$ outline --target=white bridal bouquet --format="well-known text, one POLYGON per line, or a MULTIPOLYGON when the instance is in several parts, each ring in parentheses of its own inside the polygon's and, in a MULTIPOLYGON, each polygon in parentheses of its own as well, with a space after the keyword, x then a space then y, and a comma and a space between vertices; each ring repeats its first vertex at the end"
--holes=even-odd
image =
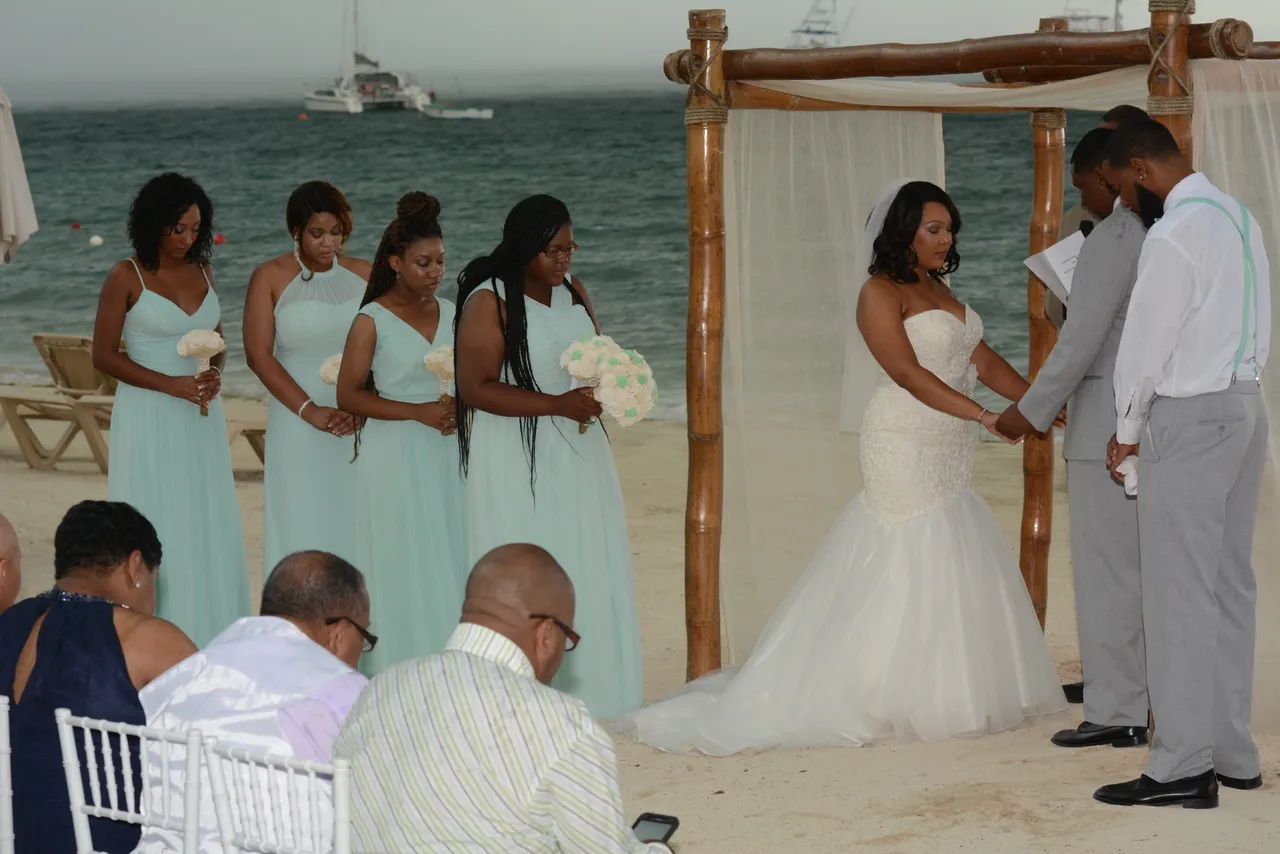
POLYGON ((452 386, 454 378, 454 351, 452 346, 443 346, 428 352, 424 358, 424 367, 436 376, 439 382, 440 392, 439 402, 446 404, 452 403, 452 386))
POLYGON ((336 385, 341 366, 342 354, 340 353, 332 356, 324 361, 319 370, 319 376, 324 383, 331 385, 336 385))
MULTIPOLYGON (((179 341, 177 345, 177 353, 183 357, 193 357, 197 359, 197 375, 209 371, 211 358, 224 351, 226 347, 225 342, 221 335, 213 330, 196 329, 186 333, 179 341)), ((206 404, 201 404, 200 411, 202 416, 208 416, 208 409, 206 404)))
MULTIPOLYGON (((630 426, 647 417, 657 397, 657 386, 651 370, 643 356, 633 350, 623 349, 609 336, 597 335, 579 339, 562 352, 560 363, 573 378, 573 388, 589 387, 593 389, 593 397, 620 426, 630 426)), ((585 433, 588 425, 580 425, 580 433, 585 433)))

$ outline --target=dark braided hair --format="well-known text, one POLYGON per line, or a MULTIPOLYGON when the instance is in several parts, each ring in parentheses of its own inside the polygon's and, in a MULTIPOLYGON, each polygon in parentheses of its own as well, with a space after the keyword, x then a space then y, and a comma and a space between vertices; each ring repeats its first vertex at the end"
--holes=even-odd
POLYGON ((951 218, 952 243, 942 268, 929 274, 934 279, 941 280, 958 269, 961 260, 958 251, 958 236, 962 227, 960 212, 948 194, 935 184, 923 181, 913 181, 904 185, 890 206, 880 233, 873 241, 873 256, 868 272, 871 276, 882 274, 897 284, 917 283, 916 268, 919 262, 913 247, 914 240, 921 225, 927 204, 936 203, 945 207, 951 218))
POLYGON ((160 244, 165 230, 175 227, 191 206, 196 206, 200 213, 200 223, 196 237, 185 257, 186 261, 202 267, 209 263, 213 242, 213 208, 209 197, 196 181, 179 173, 167 172, 150 179, 139 191, 132 203, 128 221, 128 235, 134 251, 143 267, 154 273, 159 267, 160 244))
MULTIPOLYGON (((438 218, 442 207, 436 198, 421 191, 412 191, 401 197, 396 206, 396 218, 385 229, 373 260, 367 286, 361 302, 361 308, 375 301, 390 291, 397 281, 397 274, 389 262, 392 257, 403 257, 408 248, 417 241, 434 237, 443 238, 438 218)), ((366 381, 365 390, 376 391, 372 369, 366 381)), ((358 456, 360 433, 358 429, 354 438, 355 456, 358 456)))
MULTIPOLYGON (((541 391, 536 382, 529 355, 525 295, 525 269, 530 262, 545 250, 561 229, 572 224, 569 212, 564 203, 548 195, 534 195, 516 204, 508 215, 504 224, 502 241, 489 255, 476 258, 465 267, 458 279, 457 311, 454 322, 455 341, 465 301, 476 289, 493 280, 501 280, 505 292, 499 304, 499 320, 504 342, 503 380, 520 388, 532 391, 541 391)), ((459 389, 455 396, 461 469, 464 477, 468 471, 471 411, 459 389)), ((520 431, 529 464, 531 491, 536 481, 536 441, 538 422, 537 417, 521 417, 520 431)), ((567 277, 564 284, 569 290, 574 303, 585 306, 585 301, 567 277)), ((455 346, 455 374, 457 355, 460 349, 455 346)))

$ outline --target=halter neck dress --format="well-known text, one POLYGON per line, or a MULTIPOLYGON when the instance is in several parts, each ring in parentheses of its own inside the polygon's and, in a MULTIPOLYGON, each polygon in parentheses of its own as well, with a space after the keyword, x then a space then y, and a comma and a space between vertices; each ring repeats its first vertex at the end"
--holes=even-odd
MULTIPOLYGON (((192 402, 120 382, 116 392, 109 439, 108 500, 128 502, 154 525, 163 549, 159 578, 157 615, 176 624, 199 647, 239 618, 250 614, 245 548, 221 397, 209 401, 207 417, 192 402)), ((199 309, 189 315, 174 302, 148 289, 132 259, 142 285, 140 296, 126 314, 123 332, 129 358, 146 368, 168 376, 195 375, 198 360, 177 355, 178 341, 191 330, 213 330, 221 320, 218 295, 210 284, 199 309)))

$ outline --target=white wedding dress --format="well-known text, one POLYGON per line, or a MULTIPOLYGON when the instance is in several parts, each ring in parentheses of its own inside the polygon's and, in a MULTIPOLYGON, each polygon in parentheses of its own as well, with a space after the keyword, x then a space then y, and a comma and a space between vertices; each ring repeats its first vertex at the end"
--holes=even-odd
MULTIPOLYGON (((866 488, 844 510, 790 594, 774 614, 745 666, 709 673, 669 697, 609 723, 610 729, 662 750, 719 755, 780 747, 858 746, 886 739, 932 740, 985 734, 1011 728, 1029 716, 1060 711, 1067 707, 1051 657, 1012 552, 988 507, 972 490, 974 425, 929 408, 885 377, 876 388, 862 422, 861 464, 866 488)), ((957 389, 971 395, 977 376, 970 359, 983 334, 981 318, 967 308, 964 321, 942 309, 911 316, 904 323, 920 364, 957 389)))

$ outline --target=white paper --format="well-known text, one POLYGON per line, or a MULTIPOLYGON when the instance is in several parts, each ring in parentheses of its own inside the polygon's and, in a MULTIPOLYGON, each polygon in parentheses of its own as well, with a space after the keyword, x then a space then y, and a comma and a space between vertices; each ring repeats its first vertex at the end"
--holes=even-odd
POLYGON ((1129 456, 1117 466, 1117 472, 1124 477, 1124 488, 1127 495, 1132 496, 1136 496, 1138 488, 1138 477, 1137 466, 1138 458, 1135 456, 1129 456))
POLYGON ((1067 305, 1079 252, 1085 240, 1085 235, 1078 230, 1067 238, 1055 244, 1042 252, 1027 259, 1024 263, 1059 299, 1063 304, 1067 305))

